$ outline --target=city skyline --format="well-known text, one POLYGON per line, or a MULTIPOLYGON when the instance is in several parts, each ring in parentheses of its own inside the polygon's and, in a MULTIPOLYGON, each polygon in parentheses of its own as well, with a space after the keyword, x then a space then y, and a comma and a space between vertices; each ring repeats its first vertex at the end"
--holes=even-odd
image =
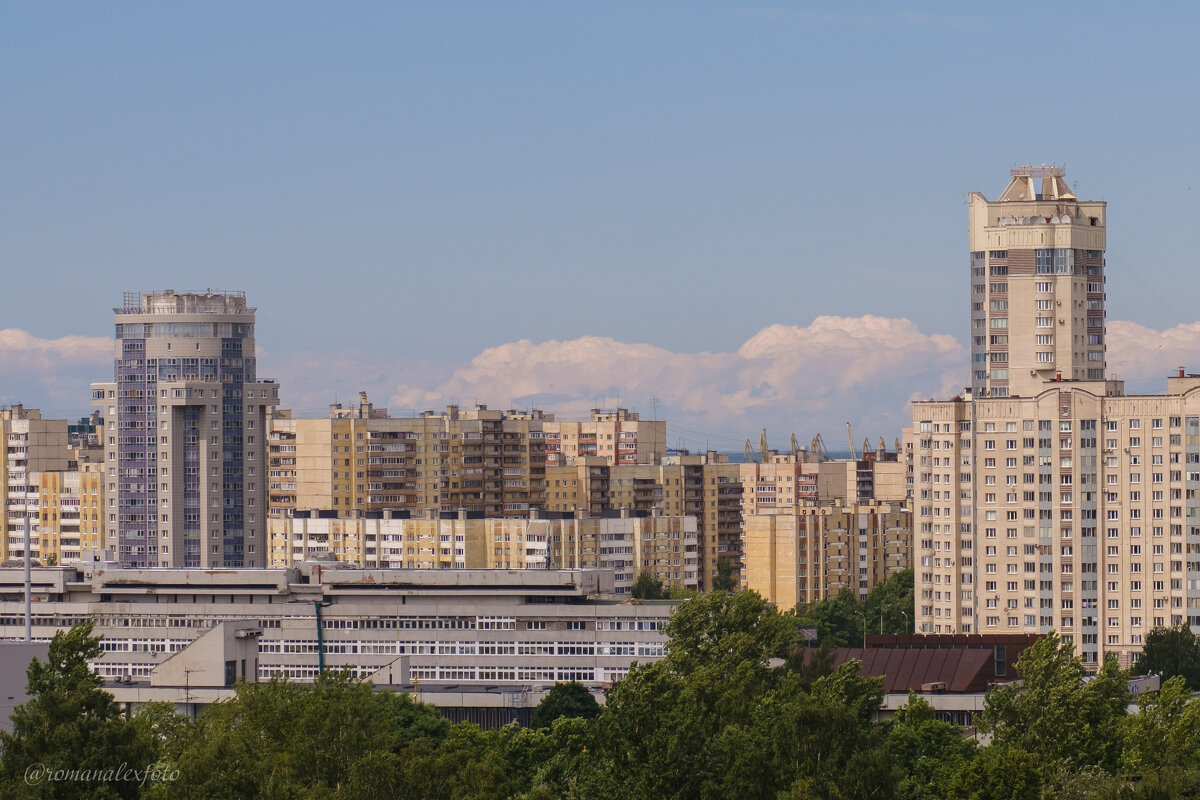
POLYGON ((542 408, 563 416, 620 405, 672 420, 671 444, 732 450, 767 426, 774 444, 820 432, 831 441, 850 420, 859 436, 892 435, 908 418, 907 399, 948 396, 969 383, 969 352, 962 334, 962 205, 969 190, 996 198, 1004 169, 1017 162, 1066 162, 1068 182, 1083 196, 1109 201, 1116 216, 1108 251, 1109 369, 1135 391, 1161 391, 1165 377, 1200 348, 1200 327, 1174 298, 1192 263, 1185 232, 1196 210, 1197 165, 1186 157, 1197 110, 1177 101, 1189 88, 1186 34, 1195 10, 1140 16, 1100 3, 1083 18, 1064 8, 1039 9, 1034 32, 1026 8, 953 9, 925 3, 906 11, 667 4, 650 9, 463 6, 453 10, 388 7, 335 12, 312 5, 242 10, 236 24, 179 9, 10 9, 0 44, 5 74, 22 76, 0 144, 15 154, 0 208, 0 258, 10 266, 9 307, 0 328, 0 402, 40 407, 53 417, 85 414, 88 382, 102 378, 111 338, 109 311, 124 290, 238 289, 258 305, 261 372, 281 381, 281 405, 311 416, 363 389, 398 414, 457 403, 542 408), (1068 31, 1061 60, 1041 57, 1056 30, 1068 31))

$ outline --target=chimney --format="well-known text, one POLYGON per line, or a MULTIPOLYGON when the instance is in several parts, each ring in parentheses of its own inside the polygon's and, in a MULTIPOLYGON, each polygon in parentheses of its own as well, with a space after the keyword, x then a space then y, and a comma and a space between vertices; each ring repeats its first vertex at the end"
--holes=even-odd
POLYGON ((1181 366, 1178 367, 1178 377, 1182 378, 1185 377, 1185 367, 1181 365, 1181 366))

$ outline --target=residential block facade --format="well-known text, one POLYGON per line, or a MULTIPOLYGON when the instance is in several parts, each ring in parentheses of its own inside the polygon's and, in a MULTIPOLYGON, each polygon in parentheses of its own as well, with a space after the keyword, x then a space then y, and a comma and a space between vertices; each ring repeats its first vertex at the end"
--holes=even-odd
POLYGON ((340 511, 408 510, 414 517, 461 510, 492 516, 520 516, 545 505, 545 461, 542 412, 494 411, 482 405, 470 410, 451 405, 442 413, 428 411, 414 417, 396 418, 370 404, 364 392, 357 407, 331 406, 328 418, 295 418, 287 411, 279 411, 271 421, 270 462, 270 502, 272 517, 285 516, 297 509, 329 509, 340 511))
POLYGON ((911 566, 911 546, 912 512, 907 503, 821 503, 810 500, 802 507, 786 513, 748 515, 745 519, 745 588, 756 591, 782 608, 789 609, 800 603, 809 603, 835 596, 844 589, 864 598, 873 587, 911 566))
POLYGON ((1166 394, 1126 396, 1122 382, 1105 378, 1104 203, 1079 203, 1066 187, 1061 169, 1018 168, 1000 200, 991 204, 975 193, 970 199, 970 223, 973 366, 971 387, 951 400, 913 403, 912 443, 918 633, 1041 633, 1056 629, 1093 668, 1111 654, 1127 667, 1140 651, 1151 628, 1187 622, 1200 633, 1200 378, 1185 372, 1168 379, 1166 394), (1001 298, 992 284, 1007 284, 1008 309, 992 304, 1001 298), (1035 177, 1042 177, 1042 191, 1032 191, 1035 177))
POLYGON ((123 305, 115 309, 114 380, 92 385, 92 404, 101 409, 105 424, 106 539, 123 565, 181 567, 261 567, 266 561, 268 418, 278 402, 278 384, 257 379, 254 331, 255 309, 248 306, 243 292, 167 292, 126 293, 123 305))

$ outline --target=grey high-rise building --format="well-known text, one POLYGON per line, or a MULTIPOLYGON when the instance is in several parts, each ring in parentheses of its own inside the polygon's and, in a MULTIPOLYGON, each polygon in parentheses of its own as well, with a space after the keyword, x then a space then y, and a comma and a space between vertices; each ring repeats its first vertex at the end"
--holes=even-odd
POLYGON ((105 422, 106 540, 122 564, 134 566, 205 567, 264 566, 267 507, 267 419, 278 400, 278 383, 257 380, 254 335, 255 312, 241 292, 167 292, 126 293, 121 307, 116 308, 113 382, 92 384, 93 405, 101 408, 105 422))

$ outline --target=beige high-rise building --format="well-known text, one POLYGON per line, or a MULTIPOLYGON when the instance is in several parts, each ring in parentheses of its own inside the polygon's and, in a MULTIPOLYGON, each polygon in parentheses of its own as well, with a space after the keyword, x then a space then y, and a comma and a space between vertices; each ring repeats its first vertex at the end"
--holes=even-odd
POLYGON ((85 463, 66 471, 36 473, 38 491, 40 496, 40 515, 36 553, 43 564, 60 564, 82 558, 85 552, 105 549, 103 470, 101 465, 85 463))
POLYGON ((5 445, 0 450, 0 473, 5 477, 0 486, 0 559, 24 558, 27 521, 33 557, 40 557, 41 517, 41 497, 38 474, 46 472, 64 472, 71 468, 71 453, 68 445, 67 420, 43 419, 40 410, 15 405, 0 411, 0 437, 5 445))
POLYGON ((1093 668, 1113 654, 1126 666, 1138 655, 1151 628, 1187 622, 1200 633, 1200 378, 1184 373, 1169 379, 1165 395, 1125 396, 1122 382, 1104 379, 1104 203, 1079 203, 1068 191, 1060 169, 1021 168, 996 204, 971 197, 972 299, 999 294, 979 288, 980 282, 1008 282, 1008 293, 1024 296, 1003 315, 973 305, 973 387, 950 401, 914 403, 913 435, 917 631, 925 633, 1033 633, 1057 630, 1093 668), (980 375, 982 347, 990 369, 1008 357, 1009 373, 980 375), (1032 192, 1032 178, 1043 175, 1042 191, 1032 192))
POLYGON ((730 567, 735 581, 739 580, 742 559, 741 538, 741 501, 740 464, 729 463, 727 456, 711 452, 704 454, 682 454, 666 456, 657 464, 612 466, 602 457, 572 457, 567 465, 547 467, 547 507, 550 511, 574 513, 579 510, 593 517, 623 510, 671 516, 691 516, 697 520, 699 548, 698 578, 701 589, 709 589, 723 559, 730 567))
POLYGON ((580 457, 599 457, 614 465, 656 464, 666 455, 667 445, 666 420, 642 420, 638 413, 620 407, 614 411, 591 410, 589 421, 557 421, 549 416, 544 425, 546 444, 546 461, 548 466, 559 466, 567 464, 569 459, 580 457))
POLYGON ((745 519, 745 588, 756 591, 785 609, 835 596, 845 588, 861 598, 865 598, 871 589, 911 565, 910 549, 912 513, 907 503, 812 503, 788 513, 747 515, 745 519))
POLYGON ((739 476, 742 486, 742 510, 744 518, 761 514, 778 514, 793 513, 802 503, 816 500, 818 496, 818 476, 821 466, 816 457, 805 453, 780 453, 769 450, 761 462, 753 461, 739 465, 739 476))
POLYGON ((974 191, 968 197, 968 229, 971 271, 972 390, 976 397, 1030 396, 1041 390, 1045 381, 1058 377, 1073 380, 1100 380, 1104 379, 1106 202, 1079 202, 1067 184, 1063 169, 1045 165, 1011 169, 1009 184, 995 202, 974 191))
POLYGON ((489 410, 485 405, 467 411, 451 405, 443 413, 427 412, 412 418, 392 418, 385 409, 376 409, 363 392, 358 407, 331 406, 328 418, 301 419, 281 410, 272 421, 270 449, 271 515, 278 518, 298 509, 331 509, 339 512, 405 510, 417 516, 464 510, 495 517, 524 515, 545 505, 545 450, 542 413, 489 410))

